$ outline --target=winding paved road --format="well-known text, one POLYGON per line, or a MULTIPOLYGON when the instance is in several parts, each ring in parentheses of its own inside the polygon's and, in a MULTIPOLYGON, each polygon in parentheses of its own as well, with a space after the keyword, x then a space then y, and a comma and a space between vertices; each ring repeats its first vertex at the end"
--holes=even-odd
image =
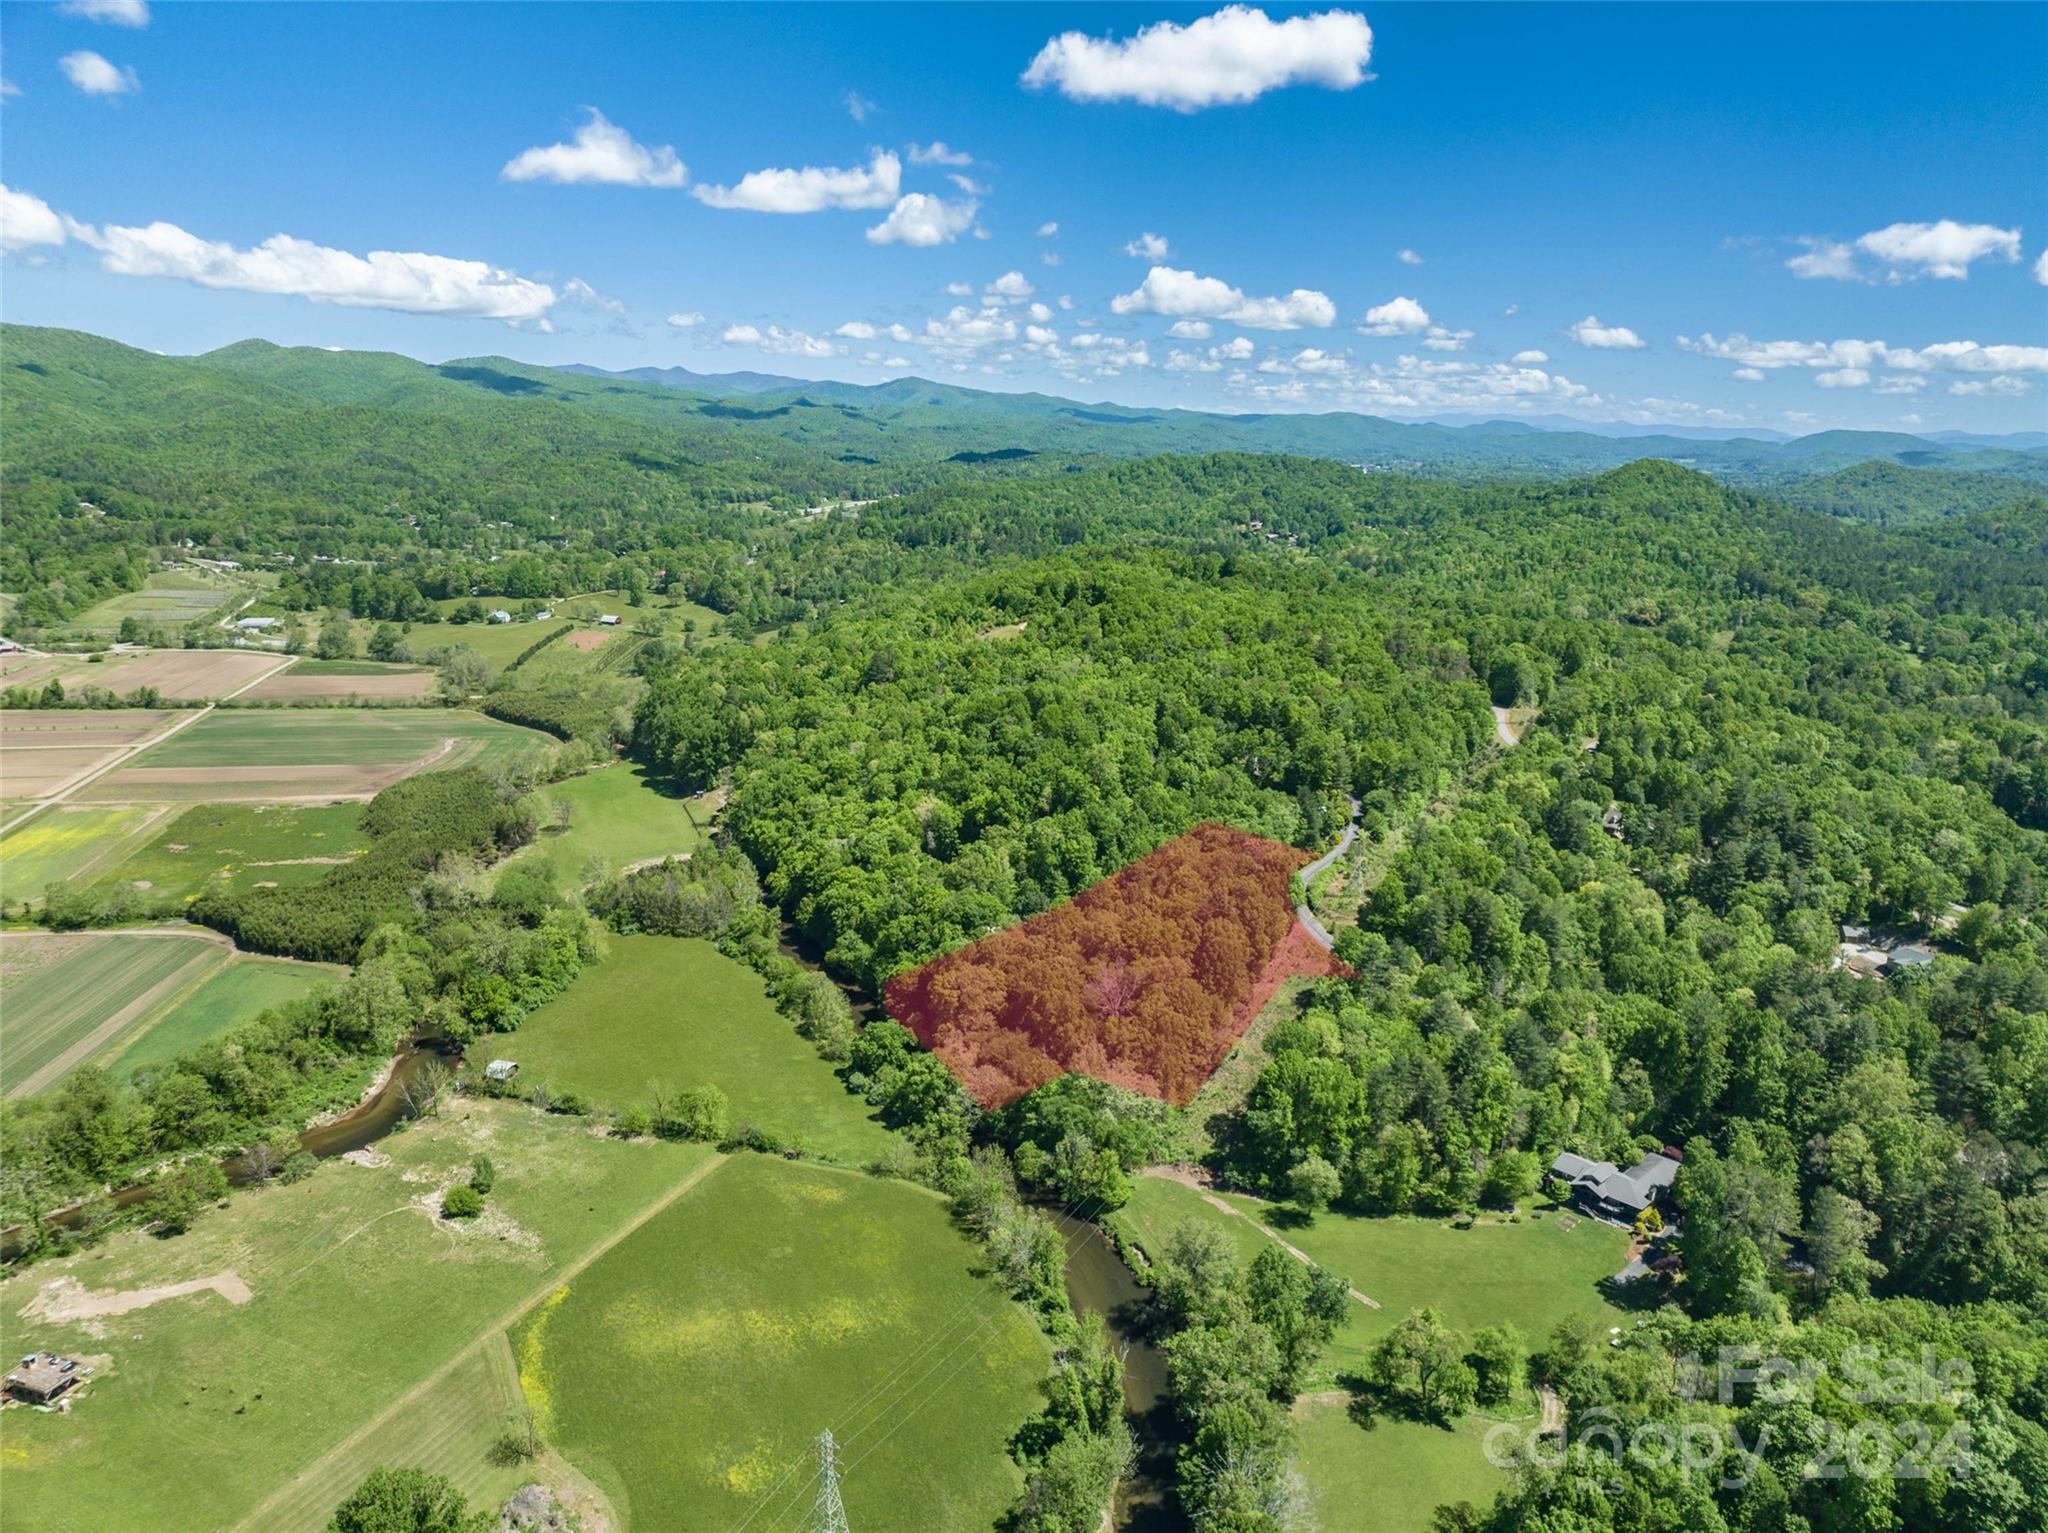
MULTIPOLYGON (((1354 796, 1348 800, 1352 814, 1337 845, 1300 871, 1304 891, 1330 866, 1350 849, 1357 837, 1360 803, 1354 796)), ((1297 917, 1312 938, 1327 951, 1334 948, 1334 939, 1305 902, 1296 906, 1297 917)))

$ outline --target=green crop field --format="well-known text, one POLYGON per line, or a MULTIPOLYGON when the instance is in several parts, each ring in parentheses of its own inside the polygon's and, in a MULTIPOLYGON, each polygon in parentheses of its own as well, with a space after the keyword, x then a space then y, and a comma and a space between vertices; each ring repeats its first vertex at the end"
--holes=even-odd
POLYGON ((542 829, 536 840, 503 867, 542 861, 551 868, 558 885, 580 886, 594 857, 614 872, 646 858, 691 851, 700 843, 713 812, 704 798, 682 798, 666 790, 637 762, 623 761, 584 773, 540 792, 548 806, 567 805, 570 817, 566 830, 553 830, 548 812, 542 814, 542 829))
POLYGON ((510 1324, 598 1247, 714 1161, 704 1146, 594 1139, 579 1120, 546 1117, 518 1105, 460 1100, 376 1147, 389 1164, 325 1163, 307 1182, 239 1195, 174 1241, 126 1231, 87 1253, 45 1263, 0 1282, 0 1337, 15 1354, 35 1348, 107 1358, 106 1367, 68 1414, 9 1413, 4 1449, 8 1525, 146 1533, 318 1533, 337 1504, 375 1463, 429 1462, 477 1490, 503 1491, 506 1473, 486 1462, 490 1446, 515 1420, 508 1391, 460 1392, 510 1324), (226 1274, 245 1283, 252 1297, 236 1305, 212 1290, 161 1299, 116 1321, 40 1319, 29 1301, 52 1280, 71 1277, 99 1296, 226 1274), (437 1217, 438 1196, 488 1152, 498 1173, 486 1216, 463 1226, 437 1217))
POLYGON ((101 933, 77 936, 10 934, 0 938, 0 1012, 4 1012, 4 1040, 0 1040, 0 1091, 11 1096, 42 1090, 99 1052, 208 967, 226 962, 227 948, 197 935, 136 935, 101 933))
POLYGON ((886 1134, 860 1099, 847 1092, 828 1065, 769 1002, 761 978, 705 941, 654 936, 611 937, 607 956, 586 968, 563 996, 535 1011, 516 1033, 478 1043, 473 1057, 505 1057, 521 1063, 522 1079, 574 1091, 594 1104, 615 1109, 648 1105, 652 1084, 681 1089, 715 1083, 728 1095, 733 1125, 750 1121, 787 1140, 801 1141, 812 1153, 851 1164, 865 1163, 885 1146, 886 1134))
POLYGON ((115 596, 92 607, 65 626, 108 633, 118 629, 124 619, 130 617, 152 624, 179 625, 208 615, 231 599, 247 594, 257 576, 240 582, 229 577, 197 572, 160 571, 147 576, 142 590, 115 596))
POLYGON ((357 829, 364 806, 353 802, 330 805, 276 805, 212 804, 194 806, 159 824, 152 839, 104 874, 104 881, 140 888, 155 901, 190 901, 206 888, 224 886, 240 892, 264 880, 286 885, 317 881, 334 859, 353 857, 365 848, 357 829))
POLYGON ((10 902, 40 898, 48 883, 64 881, 101 868, 120 856, 121 850, 161 817, 161 812, 142 807, 75 808, 64 804, 43 812, 0 838, 0 896, 10 902))
POLYGON ((342 967, 246 956, 207 976, 195 989, 179 995, 115 1061, 112 1068, 122 1075, 144 1065, 165 1062, 253 1017, 266 1008, 303 996, 321 984, 331 984, 346 976, 342 967))
POLYGON ((730 1160, 685 1199, 651 1220, 527 1318, 514 1334, 524 1394, 549 1440, 602 1487, 636 1533, 734 1527, 791 1528, 809 1511, 805 1457, 816 1434, 829 1426, 842 1447, 844 1505, 854 1528, 964 1530, 991 1528, 1022 1482, 1004 1452, 1007 1440, 1038 1408, 1049 1351, 1029 1316, 979 1271, 983 1262, 933 1193, 899 1182, 752 1156, 730 1160))

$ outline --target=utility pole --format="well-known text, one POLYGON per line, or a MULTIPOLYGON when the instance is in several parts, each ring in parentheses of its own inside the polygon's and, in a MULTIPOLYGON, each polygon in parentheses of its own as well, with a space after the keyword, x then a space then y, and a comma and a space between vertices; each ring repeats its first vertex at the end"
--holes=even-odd
POLYGON ((816 1452, 819 1463, 819 1486, 810 1523, 810 1533, 851 1533, 840 1493, 840 1472, 837 1459, 837 1449, 829 1427, 816 1438, 816 1452))

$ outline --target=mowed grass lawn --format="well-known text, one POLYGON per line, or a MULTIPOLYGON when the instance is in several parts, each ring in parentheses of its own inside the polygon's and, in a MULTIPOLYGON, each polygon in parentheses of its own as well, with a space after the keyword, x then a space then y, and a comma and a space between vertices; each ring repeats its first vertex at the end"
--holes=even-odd
POLYGON ((119 1055, 111 1068, 123 1075, 145 1065, 166 1062, 256 1016, 263 1010, 306 995, 321 984, 335 985, 348 971, 340 966, 244 956, 205 978, 195 989, 183 994, 119 1055))
POLYGON ((206 968, 226 962, 227 949, 200 936, 98 934, 84 935, 9 934, 0 938, 0 1091, 10 1096, 46 1089, 77 1065, 86 1062, 206 968))
POLYGON ((485 1455, 514 1419, 504 1393, 454 1393, 450 1383, 569 1268, 712 1160, 705 1146, 597 1139, 580 1120, 546 1117, 520 1105, 453 1098, 443 1112, 379 1143, 388 1166, 325 1162, 307 1182, 238 1195, 175 1240, 128 1232, 85 1254, 37 1265, 0 1282, 0 1343, 16 1354, 39 1348, 106 1359, 100 1375, 67 1415, 10 1412, 1 1458, 9 1527, 74 1528, 110 1533, 318 1533, 342 1497, 377 1463, 429 1462, 476 1490, 504 1485, 485 1455), (20 1315, 43 1286, 65 1277, 103 1294, 171 1284, 232 1270, 253 1293, 238 1306, 209 1291, 161 1301, 108 1322, 57 1324, 20 1315), (491 1156, 498 1175, 485 1218, 457 1226, 432 1212, 442 1189, 467 1176, 477 1154, 491 1156), (340 1445, 389 1411, 385 1426, 351 1449, 340 1445))
POLYGON ((469 1052, 474 1059, 508 1058, 521 1064, 521 1080, 574 1091, 592 1105, 614 1110, 649 1105, 654 1084, 677 1090, 715 1083, 727 1094, 733 1127, 749 1121, 822 1157, 857 1166, 876 1156, 887 1144, 887 1133, 769 1000, 760 977, 702 940, 647 936, 611 937, 604 958, 588 966, 561 997, 535 1011, 515 1033, 482 1040, 469 1052))
POLYGON ((677 796, 658 785, 639 762, 619 761, 541 790, 540 796, 548 807, 535 841, 499 867, 546 863, 559 886, 580 887, 594 857, 613 872, 648 858, 693 851, 703 840, 703 827, 709 826, 713 812, 703 799, 677 796), (565 831, 551 828, 551 813, 557 805, 567 805, 570 820, 565 831))
POLYGON ((0 839, 0 896, 9 901, 39 898, 49 883, 67 881, 117 858, 124 844, 147 828, 153 812, 145 807, 74 808, 62 805, 46 810, 0 839))
POLYGON ((265 880, 285 884, 316 882, 331 864, 303 859, 346 859, 362 853, 367 841, 358 831, 364 805, 348 802, 330 805, 268 805, 212 804, 191 807, 162 823, 152 839, 105 874, 107 881, 145 890, 152 900, 190 900, 206 889, 224 887, 239 892, 265 880))
POLYGON ((813 1492, 806 1457, 817 1434, 829 1426, 841 1448, 843 1498, 853 1528, 969 1531, 991 1528, 1022 1484, 1005 1451, 1008 1438, 1037 1410, 1050 1352, 1029 1315, 980 1271, 980 1254, 952 1225, 939 1197, 905 1183, 757 1156, 739 1156, 625 1240, 527 1318, 513 1337, 526 1398, 550 1442, 601 1486, 634 1533, 723 1533, 751 1515, 750 1528, 802 1527, 813 1492))
MULTIPOLYGON (((1448 1325, 1466 1335, 1484 1324, 1511 1322, 1533 1348, 1565 1317, 1581 1314, 1601 1327, 1632 1324, 1633 1318, 1607 1303, 1598 1285, 1624 1265, 1627 1237, 1619 1230, 1555 1210, 1514 1225, 1489 1219, 1465 1230, 1422 1218, 1362 1218, 1327 1212, 1308 1224, 1278 1222, 1284 1211, 1253 1197, 1224 1196, 1250 1218, 1224 1215, 1192 1188, 1160 1178, 1143 1177, 1123 1215, 1147 1251, 1158 1251, 1172 1228, 1189 1219, 1209 1222, 1227 1233, 1247 1260, 1268 1242, 1255 1219, 1380 1303, 1377 1311, 1356 1303, 1307 1383, 1310 1391, 1329 1391, 1338 1377, 1360 1374, 1372 1344, 1415 1308, 1435 1307, 1448 1325)), ((1436 1504, 1468 1499, 1484 1507, 1506 1480, 1483 1456, 1483 1439, 1493 1420, 1472 1414, 1449 1429, 1382 1416, 1370 1431, 1354 1423, 1343 1404, 1313 1404, 1301 1412, 1298 1459, 1321 1533, 1425 1533, 1436 1504)), ((1535 1418, 1534 1396, 1501 1414, 1535 1418)))

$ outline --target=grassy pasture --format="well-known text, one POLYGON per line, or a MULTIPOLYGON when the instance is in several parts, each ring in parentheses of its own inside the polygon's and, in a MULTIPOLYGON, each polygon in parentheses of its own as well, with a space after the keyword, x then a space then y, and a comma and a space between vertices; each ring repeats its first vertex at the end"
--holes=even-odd
POLYGON ((699 846, 714 811, 702 797, 684 798, 665 791, 640 763, 620 760, 543 789, 540 795, 549 806, 568 805, 570 820, 566 830, 552 830, 545 815, 539 837, 504 866, 545 862, 559 885, 574 886, 584 882, 584 870, 593 858, 602 858, 612 872, 646 858, 688 852, 699 846))
MULTIPOLYGON (((208 804, 191 807, 158 824, 152 839, 103 874, 103 881, 141 888, 154 900, 190 901, 206 888, 224 885, 239 892, 265 880, 288 884, 318 881, 329 863, 299 859, 338 859, 360 854, 365 844, 357 830, 363 805, 352 802, 328 805, 266 804, 208 804)), ((89 813, 134 812, 97 810, 89 813)))
POLYGON ((517 1032, 480 1043, 470 1052, 474 1058, 504 1057, 520 1062, 523 1078, 575 1091, 596 1105, 615 1109, 648 1105, 652 1083, 680 1089, 715 1083, 728 1095, 733 1124, 751 1121, 787 1140, 799 1140, 815 1154, 851 1164, 862 1164, 884 1148, 886 1132, 768 1000, 761 978, 705 941, 651 936, 611 937, 607 956, 587 968, 561 997, 534 1012, 517 1032))
POLYGON ((225 967, 208 974, 195 988, 182 994, 113 1060, 112 1070, 121 1075, 146 1065, 166 1062, 252 1018, 265 1009, 301 997, 323 983, 331 984, 346 976, 342 967, 242 955, 225 967))
POLYGON ((713 1160, 703 1146, 597 1140, 575 1119, 547 1118, 517 1105, 458 1100, 380 1145, 389 1165, 324 1164, 307 1182, 239 1195, 174 1241, 125 1232, 88 1253, 36 1266, 0 1282, 0 1339, 17 1353, 40 1347, 110 1360, 68 1415, 10 1414, 1 1459, 11 1527, 86 1528, 116 1533, 318 1533, 339 1501, 375 1463, 428 1462, 482 1489, 504 1483, 484 1460, 492 1440, 511 1425, 508 1395, 464 1396, 476 1359, 504 1345, 502 1331, 591 1254, 713 1160), (44 1285, 68 1277, 101 1294, 169 1284, 234 1272, 253 1293, 240 1305, 209 1291, 161 1301, 113 1321, 59 1323, 20 1314, 44 1285), (459 1227, 435 1214, 440 1190, 465 1177, 476 1154, 492 1157, 499 1173, 485 1218, 459 1227))
POLYGON ((107 865, 162 815, 145 807, 80 808, 62 805, 47 810, 0 838, 0 897, 13 901, 40 897, 47 884, 71 880, 107 865))
POLYGON ((547 622, 513 622, 509 624, 426 622, 415 623, 406 641, 415 656, 438 647, 467 647, 478 653, 494 672, 502 669, 526 649, 559 626, 562 620, 558 618, 547 622))
POLYGON ((1468 1501, 1484 1509, 1509 1483, 1506 1473, 1486 1461, 1484 1439, 1494 1422, 1473 1414, 1449 1428, 1384 1415, 1369 1430, 1353 1420, 1343 1404, 1315 1404, 1298 1413, 1295 1439, 1314 1527, 1321 1533, 1427 1533, 1435 1507, 1443 1502, 1468 1501))
POLYGON ((684 1200, 655 1217, 529 1316, 513 1334, 526 1400, 564 1456, 593 1478, 635 1531, 729 1528, 757 1512, 750 1526, 791 1528, 809 1511, 805 1456, 816 1433, 830 1425, 842 1447, 844 1503, 855 1528, 988 1529, 1021 1485, 1004 1449, 1008 1438, 1038 1407, 1048 1348, 1026 1313, 979 1272, 979 1257, 934 1194, 902 1183, 748 1155, 728 1162, 684 1200))
POLYGON ((215 712, 86 789, 92 802, 117 802, 152 799, 191 802, 367 796, 417 770, 473 764, 508 768, 553 746, 548 736, 463 710, 322 708, 305 710, 226 710, 215 712))
POLYGON ((0 938, 0 1009, 4 1009, 4 1047, 0 1047, 0 1090, 9 1096, 28 1094, 55 1084, 68 1070, 86 1062, 206 970, 227 962, 228 949, 197 935, 134 935, 115 932, 65 936, 10 934, 0 938))

